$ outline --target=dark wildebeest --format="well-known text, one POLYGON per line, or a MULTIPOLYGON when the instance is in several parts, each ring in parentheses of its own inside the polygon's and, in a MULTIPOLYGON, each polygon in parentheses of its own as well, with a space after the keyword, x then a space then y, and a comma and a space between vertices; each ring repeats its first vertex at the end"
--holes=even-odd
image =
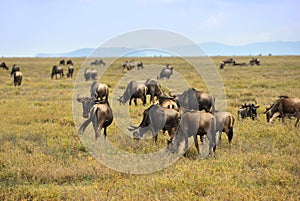
POLYGON ((5 62, 0 62, 0 68, 2 68, 8 70, 9 69, 6 64, 5 62))
POLYGON ((224 69, 225 65, 224 61, 223 63, 222 61, 220 64, 220 69, 224 69))
POLYGON ((18 71, 14 73, 14 84, 15 88, 16 86, 20 86, 23 78, 23 76, 22 72, 18 71))
POLYGON ((57 74, 61 76, 59 77, 63 77, 64 75, 63 70, 61 66, 53 66, 52 69, 51 78, 52 80, 55 74, 57 80, 57 74))
POLYGON ((13 64, 11 72, 11 76, 14 75, 15 72, 20 71, 20 67, 18 66, 15 65, 17 64, 13 64))
POLYGON ((135 63, 132 59, 129 63, 128 61, 123 62, 121 66, 122 70, 123 70, 127 69, 128 71, 134 68, 135 67, 135 63))
POLYGON ((219 142, 221 142, 221 138, 222 132, 225 132, 228 138, 229 143, 230 145, 233 137, 233 132, 234 120, 235 122, 234 116, 230 113, 226 111, 213 111, 212 113, 214 116, 216 120, 216 131, 219 132, 219 142))
POLYGON ((137 69, 140 70, 138 69, 143 69, 144 67, 142 61, 141 61, 137 63, 137 69))
POLYGON ((228 58, 230 59, 227 59, 223 61, 224 65, 227 64, 232 64, 236 61, 232 58, 228 58))
POLYGON ((86 68, 84 72, 84 76, 86 81, 92 80, 96 80, 97 78, 97 70, 93 69, 86 68))
POLYGON ((177 133, 176 134, 172 141, 169 142, 168 146, 168 150, 173 153, 183 154, 187 152, 188 148, 188 139, 193 136, 195 146, 197 150, 200 159, 200 150, 197 136, 199 135, 202 140, 205 134, 209 141, 209 148, 208 153, 209 155, 212 149, 215 154, 216 146, 216 122, 215 118, 212 114, 208 113, 204 113, 199 111, 189 111, 184 113, 179 124, 177 133))
POLYGON ((108 101, 109 92, 109 88, 107 84, 101 83, 97 83, 97 81, 94 81, 91 86, 90 93, 92 98, 96 98, 96 100, 98 100, 102 102, 108 101))
POLYGON ((133 131, 133 134, 135 139, 139 139, 143 137, 145 133, 149 132, 150 131, 152 135, 155 142, 157 142, 157 137, 158 133, 160 130, 167 131, 171 139, 173 138, 177 129, 179 123, 180 117, 180 113, 177 111, 172 109, 164 108, 158 105, 152 105, 147 109, 145 110, 143 114, 143 118, 139 126, 138 127, 134 126, 131 126, 130 131, 133 131))
POLYGON ((131 80, 129 84, 128 84, 126 89, 122 96, 118 99, 120 104, 125 104, 129 99, 129 104, 131 107, 131 102, 133 98, 134 100, 135 105, 137 105, 137 98, 139 98, 143 101, 143 105, 147 104, 146 103, 146 98, 147 88, 145 84, 143 83, 138 82, 133 80, 132 82, 131 80))
POLYGON ((68 65, 72 65, 73 66, 74 65, 72 61, 73 60, 68 59, 70 60, 67 60, 66 64, 68 65))
POLYGON ((157 79, 163 79, 164 77, 168 79, 170 78, 173 73, 174 68, 172 66, 168 65, 162 69, 160 73, 157 77, 157 79))
POLYGON ((284 123, 284 119, 286 114, 292 114, 296 113, 295 115, 297 119, 295 125, 297 127, 300 117, 300 99, 298 98, 293 98, 286 96, 280 96, 278 100, 269 108, 267 108, 265 113, 266 115, 267 121, 268 123, 275 113, 279 112, 280 115, 283 123, 284 123))
POLYGON ((248 64, 244 62, 242 63, 238 63, 234 61, 233 62, 233 66, 247 66, 248 64))
POLYGON ((82 134, 85 130, 91 121, 92 122, 95 133, 95 139, 97 140, 98 136, 99 137, 101 129, 103 128, 104 130, 103 135, 104 133, 104 139, 106 139, 107 133, 107 127, 112 123, 113 119, 113 113, 108 101, 103 102, 99 101, 96 101, 95 103, 89 111, 85 111, 84 113, 89 112, 90 114, 88 119, 83 123, 79 129, 79 133, 82 134))
POLYGON ((211 109, 214 110, 214 106, 215 98, 207 93, 199 91, 193 88, 190 88, 186 90, 181 94, 177 96, 177 101, 178 101, 180 106, 184 111, 191 110, 205 110, 205 112, 209 112, 211 109))
POLYGON ((255 104, 252 103, 248 104, 250 103, 245 103, 242 105, 241 106, 238 110, 238 117, 239 121, 240 119, 244 119, 248 117, 249 117, 253 120, 255 120, 256 117, 257 119, 257 108, 261 107, 255 102, 255 104))
POLYGON ((69 65, 68 68, 68 70, 67 77, 71 77, 72 78, 74 70, 74 69, 73 65, 69 65))
POLYGON ((83 111, 82 115, 84 118, 88 118, 89 116, 89 112, 92 107, 95 103, 95 98, 93 97, 79 97, 79 95, 78 93, 76 100, 80 103, 82 104, 82 111, 83 111))
POLYGON ((256 58, 252 58, 249 63, 249 65, 253 66, 254 65, 260 65, 260 60, 256 58))
POLYGON ((100 60, 96 60, 91 62, 90 64, 91 66, 94 65, 101 65, 105 66, 106 65, 104 61, 101 59, 100 60))
MULTIPOLYGON (((155 95, 157 99, 163 95, 163 92, 159 84, 156 80, 151 79, 147 79, 146 82, 144 82, 146 86, 147 87, 147 91, 146 94, 149 95, 150 95, 150 104, 152 101, 152 103, 156 102, 154 100, 155 95)), ((143 82, 144 81, 137 81, 139 82, 143 82)))
POLYGON ((64 59, 59 61, 59 65, 65 65, 65 60, 64 59))

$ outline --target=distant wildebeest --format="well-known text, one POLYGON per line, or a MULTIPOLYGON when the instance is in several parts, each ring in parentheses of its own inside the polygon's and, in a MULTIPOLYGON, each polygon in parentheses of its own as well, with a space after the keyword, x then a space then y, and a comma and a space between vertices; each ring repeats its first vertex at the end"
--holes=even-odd
POLYGON ((65 60, 64 59, 59 61, 59 65, 65 65, 65 60))
POLYGON ((6 64, 5 62, 0 62, 0 68, 2 68, 8 70, 9 69, 6 64))
POLYGON ((96 100, 98 100, 102 102, 108 101, 109 92, 109 88, 107 84, 101 83, 97 83, 97 81, 94 81, 91 86, 90 93, 92 98, 96 98, 96 100))
POLYGON ((68 70, 67 77, 71 77, 72 78, 74 70, 74 69, 73 65, 69 65, 68 68, 68 70))
POLYGON ((197 110, 202 111, 200 110, 205 110, 205 112, 209 112, 211 109, 214 110, 214 107, 215 97, 210 95, 207 93, 199 91, 193 88, 190 88, 186 90, 181 94, 177 96, 177 99, 181 108, 185 111, 190 110, 197 110))
POLYGON ((197 150, 200 159, 200 149, 197 136, 199 135, 201 140, 203 140, 205 135, 206 135, 209 141, 209 146, 208 153, 209 155, 212 149, 215 154, 216 146, 216 122, 215 117, 211 114, 198 111, 189 111, 184 113, 180 121, 177 132, 171 142, 169 140, 168 149, 171 153, 184 154, 188 149, 188 139, 193 136, 195 146, 197 150))
POLYGON ((15 65, 17 64, 13 64, 11 72, 11 76, 14 75, 15 72, 20 71, 20 67, 18 66, 15 65))
POLYGON ((229 144, 231 143, 233 136, 233 132, 234 120, 235 122, 234 116, 230 113, 226 111, 213 111, 212 113, 214 116, 216 120, 216 131, 219 132, 219 142, 221 142, 221 138, 222 132, 225 132, 228 138, 229 144))
POLYGON ((97 73, 98 75, 97 70, 93 69, 86 68, 84 72, 84 76, 86 81, 92 80, 96 80, 97 78, 97 73))
POLYGON ((106 65, 104 61, 101 59, 99 60, 95 60, 90 63, 91 67, 93 65, 101 65, 105 66, 106 65))
POLYGON ((134 126, 131 126, 130 131, 133 131, 133 134, 135 139, 139 139, 143 137, 145 133, 149 132, 150 131, 152 135, 155 142, 157 142, 157 137, 158 133, 160 130, 167 131, 171 139, 174 137, 176 131, 179 124, 180 117, 180 113, 177 111, 172 109, 166 108, 164 108, 158 105, 152 105, 147 109, 145 110, 143 114, 143 118, 139 126, 138 127, 134 126))
POLYGON ((297 127, 300 117, 300 99, 298 98, 293 98, 286 96, 280 96, 278 100, 276 100, 274 104, 269 108, 267 108, 265 113, 266 115, 267 121, 268 123, 275 113, 279 112, 280 115, 283 123, 284 123, 284 119, 286 114, 292 114, 296 113, 295 115, 297 119, 295 125, 297 127))
POLYGON ((89 116, 89 112, 92 107, 95 103, 95 98, 93 97, 80 97, 78 93, 76 100, 80 103, 82 104, 82 112, 83 110, 82 114, 83 118, 88 118, 89 116))
POLYGON ((236 61, 232 58, 228 58, 230 59, 227 59, 223 61, 224 65, 227 64, 232 64, 236 61))
POLYGON ((142 61, 141 61, 137 63, 137 69, 140 70, 138 69, 143 69, 144 67, 142 61))
POLYGON ((100 132, 102 129, 103 127, 104 131, 103 133, 104 135, 104 139, 106 139, 107 133, 107 127, 112 124, 113 118, 113 113, 108 101, 103 102, 99 101, 96 101, 95 103, 89 111, 87 110, 83 112, 85 113, 89 112, 90 114, 88 119, 81 125, 79 129, 79 133, 82 134, 85 130, 88 125, 89 125, 91 121, 95 132, 95 140, 96 138, 96 141, 100 134, 100 132))
POLYGON ((66 64, 68 65, 72 65, 73 66, 74 65, 72 61, 73 60, 68 59, 70 60, 67 60, 66 64))
POLYGON ((57 75, 61 75, 59 76, 62 77, 64 76, 63 69, 61 66, 56 66, 56 65, 52 67, 51 79, 53 79, 53 78, 55 74, 56 78, 57 80, 57 75))
POLYGON ((120 104, 125 104, 129 99, 129 104, 131 107, 131 102, 133 98, 134 100, 135 105, 137 105, 137 98, 140 98, 142 101, 144 106, 146 103, 146 98, 147 88, 145 84, 140 82, 134 81, 135 80, 131 81, 130 81, 126 88, 126 89, 123 94, 118 100, 120 104))
POLYGON ((135 63, 132 59, 129 63, 128 61, 123 62, 121 66, 122 70, 126 70, 125 69, 129 71, 130 70, 134 68, 135 67, 135 63))
POLYGON ((249 63, 249 65, 252 65, 250 66, 255 65, 260 65, 260 60, 256 58, 252 58, 249 63))
POLYGON ((247 66, 248 64, 244 62, 242 63, 238 63, 235 61, 233 61, 233 66, 247 66))
POLYGON ((160 73, 157 77, 157 79, 161 79, 165 78, 169 79, 173 73, 174 68, 168 64, 167 66, 162 69, 160 73))
POLYGON ((220 69, 224 69, 225 65, 224 61, 223 63, 222 61, 220 64, 220 69))
POLYGON ((251 103, 245 103, 242 105, 241 106, 238 110, 238 117, 239 121, 241 119, 247 119, 245 118, 249 117, 253 120, 255 120, 256 117, 257 119, 257 108, 261 107, 255 102, 255 104, 251 103))
POLYGON ((16 86, 20 86, 23 78, 23 76, 22 72, 18 71, 14 72, 14 84, 15 88, 16 86))

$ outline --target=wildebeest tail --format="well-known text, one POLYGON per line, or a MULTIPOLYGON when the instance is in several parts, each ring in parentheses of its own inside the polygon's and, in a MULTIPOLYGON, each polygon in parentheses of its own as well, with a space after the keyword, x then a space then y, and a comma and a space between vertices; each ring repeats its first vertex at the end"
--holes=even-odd
POLYGON ((234 118, 231 114, 229 117, 229 122, 230 120, 229 125, 228 137, 229 143, 231 143, 233 136, 233 132, 234 118))

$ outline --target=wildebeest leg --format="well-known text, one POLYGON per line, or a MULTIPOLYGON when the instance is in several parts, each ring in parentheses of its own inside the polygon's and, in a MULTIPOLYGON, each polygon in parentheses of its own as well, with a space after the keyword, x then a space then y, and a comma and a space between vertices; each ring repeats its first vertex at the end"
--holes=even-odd
POLYGON ((131 103, 133 98, 131 97, 129 101, 129 106, 131 106, 131 103))
POLYGON ((194 143, 197 150, 198 155, 200 155, 200 151, 199 146, 197 134, 193 136, 194 138, 194 143))
POLYGON ((93 125, 95 133, 95 139, 96 141, 99 136, 101 128, 99 122, 98 123, 97 118, 94 118, 93 121, 93 125), (100 126, 100 130, 99 128, 100 126))
POLYGON ((134 101, 136 107, 137 105, 137 98, 134 98, 134 101))
POLYGON ((144 107, 146 104, 146 96, 144 96, 142 97, 143 105, 144 107))

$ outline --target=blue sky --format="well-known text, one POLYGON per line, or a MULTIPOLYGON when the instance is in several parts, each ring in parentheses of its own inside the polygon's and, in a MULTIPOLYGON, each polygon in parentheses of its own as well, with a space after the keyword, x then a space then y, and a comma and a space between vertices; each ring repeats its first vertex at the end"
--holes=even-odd
POLYGON ((252 0, 248 1, 234 0, 126 0, 122 1, 112 0, 0 0, 1 13, 0 50, 0 56, 33 56, 38 53, 52 53, 73 51, 80 48, 91 47, 95 48, 112 38, 126 32, 140 29, 151 28, 169 30, 183 35, 197 43, 201 43, 213 41, 233 45, 241 45, 254 42, 273 41, 300 41, 300 0, 252 0))

